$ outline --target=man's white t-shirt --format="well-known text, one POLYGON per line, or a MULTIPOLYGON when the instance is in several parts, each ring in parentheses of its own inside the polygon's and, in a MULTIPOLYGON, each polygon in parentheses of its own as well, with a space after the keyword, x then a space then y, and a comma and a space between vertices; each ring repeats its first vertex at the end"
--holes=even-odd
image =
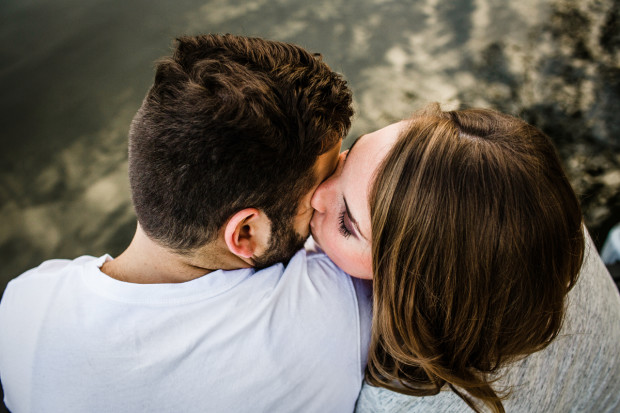
POLYGON ((174 284, 131 284, 110 278, 98 269, 110 256, 47 261, 10 282, 0 303, 0 374, 7 407, 16 412, 345 412, 353 410, 363 379, 370 325, 370 291, 366 285, 342 272, 324 254, 302 251, 295 255, 286 267, 280 264, 258 271, 247 269, 214 272, 189 282, 174 284))

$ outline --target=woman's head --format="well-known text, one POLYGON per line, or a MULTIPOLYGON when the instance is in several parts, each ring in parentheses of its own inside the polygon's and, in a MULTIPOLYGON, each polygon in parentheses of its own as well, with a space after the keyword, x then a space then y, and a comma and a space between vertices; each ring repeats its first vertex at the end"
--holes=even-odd
POLYGON ((400 133, 407 124, 404 120, 358 138, 351 149, 341 154, 336 171, 317 188, 310 203, 315 210, 311 223, 312 233, 315 240, 333 261, 350 275, 360 278, 372 278, 371 227, 370 211, 368 199, 372 187, 373 175, 394 145, 400 133))
MULTIPOLYGON (((583 257, 583 237, 579 204, 550 141, 541 131, 516 118, 493 111, 480 109, 444 112, 434 105, 387 132, 386 150, 376 151, 381 160, 367 166, 370 172, 366 205, 370 222, 365 234, 371 241, 371 263, 374 293, 374 322, 367 378, 372 383, 415 395, 434 394, 446 383, 471 403, 470 396, 500 411, 499 400, 489 385, 489 375, 507 362, 545 347, 558 334, 563 314, 565 296, 575 282, 583 257)), ((343 173, 369 175, 362 167, 348 172, 348 160, 343 173)), ((323 228, 313 229, 319 236, 317 241, 323 247, 323 228)), ((370 134, 363 137, 352 153, 369 138, 370 134)), ((334 249, 323 248, 331 256, 334 249)))

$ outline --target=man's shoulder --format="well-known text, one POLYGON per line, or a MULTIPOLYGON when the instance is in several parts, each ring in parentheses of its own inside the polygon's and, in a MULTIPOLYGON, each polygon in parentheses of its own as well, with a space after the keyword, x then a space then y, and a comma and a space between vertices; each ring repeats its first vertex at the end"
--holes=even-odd
POLYGON ((303 251, 309 266, 313 267, 313 270, 319 273, 324 273, 348 280, 352 278, 331 261, 331 260, 312 238, 310 236, 305 245, 303 251))
POLYGON ((99 258, 85 255, 72 260, 68 259, 53 259, 45 261, 38 266, 28 270, 11 280, 7 286, 6 291, 12 291, 16 289, 30 288, 31 284, 50 283, 56 282, 79 271, 86 266, 93 266, 94 269, 99 262, 105 260, 106 255, 99 258))
POLYGON ((322 308, 329 308, 333 311, 340 311, 347 314, 352 310, 357 308, 361 305, 358 291, 359 287, 352 278, 338 267, 321 251, 310 251, 302 248, 285 265, 281 263, 256 271, 248 280, 248 284, 243 289, 251 288, 253 296, 261 289, 261 297, 269 297, 273 301, 277 301, 294 299, 298 308, 307 307, 314 309, 318 303, 322 302, 322 308))
MULTIPOLYGON (((296 253, 282 270, 282 274, 283 280, 288 279, 297 283, 310 283, 316 288, 324 288, 328 294, 334 287, 338 286, 338 288, 353 291, 354 287, 351 277, 334 264, 321 250, 315 251, 303 249, 296 253)), ((334 295, 339 293, 333 290, 334 295)))

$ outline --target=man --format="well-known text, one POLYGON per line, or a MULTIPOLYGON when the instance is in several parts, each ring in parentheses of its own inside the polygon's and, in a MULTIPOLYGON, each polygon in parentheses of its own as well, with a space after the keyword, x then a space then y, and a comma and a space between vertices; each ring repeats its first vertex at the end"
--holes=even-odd
POLYGON ((321 254, 298 251, 306 238, 312 211, 309 202, 314 190, 335 168, 342 138, 350 127, 351 97, 345 81, 317 57, 294 45, 229 35, 210 35, 179 38, 174 55, 159 62, 154 83, 132 123, 129 135, 129 178, 138 224, 135 236, 128 248, 115 260, 108 256, 48 261, 11 281, 0 304, 0 371, 7 407, 16 412, 133 412, 352 411, 361 384, 365 360, 369 317, 367 293, 321 254), (290 259, 286 267, 277 262, 290 259))

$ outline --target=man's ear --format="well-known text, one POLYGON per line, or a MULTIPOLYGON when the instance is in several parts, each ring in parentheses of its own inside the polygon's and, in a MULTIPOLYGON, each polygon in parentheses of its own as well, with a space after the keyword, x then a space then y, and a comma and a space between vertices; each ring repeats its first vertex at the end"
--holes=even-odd
POLYGON ((245 259, 249 259, 253 257, 262 255, 268 247, 271 229, 271 223, 267 216, 261 211, 255 208, 246 208, 235 213, 228 221, 225 226, 224 231, 225 242, 229 250, 234 254, 245 259))

